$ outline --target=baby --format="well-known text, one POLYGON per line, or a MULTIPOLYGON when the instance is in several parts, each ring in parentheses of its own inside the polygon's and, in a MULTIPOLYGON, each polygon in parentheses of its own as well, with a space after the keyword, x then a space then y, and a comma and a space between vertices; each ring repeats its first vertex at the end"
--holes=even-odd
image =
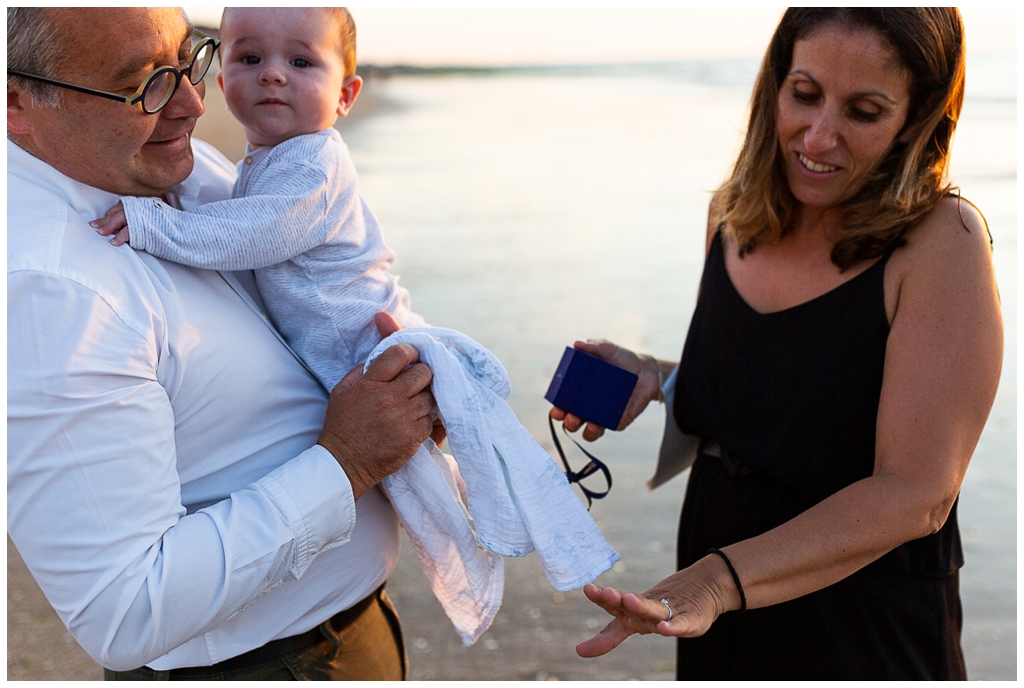
POLYGON ((380 338, 373 319, 377 311, 388 311, 404 328, 424 322, 410 310, 408 293, 388 271, 396 255, 384 243, 380 226, 358 192, 356 171, 346 148, 333 123, 348 114, 363 84, 356 74, 355 24, 345 8, 226 8, 221 23, 221 70, 216 77, 230 112, 243 126, 248 144, 230 200, 203 205, 184 213, 155 198, 125 197, 93 225, 115 245, 124 244, 174 262, 215 270, 255 270, 256 282, 273 324, 329 391, 354 366, 363 363, 380 338))

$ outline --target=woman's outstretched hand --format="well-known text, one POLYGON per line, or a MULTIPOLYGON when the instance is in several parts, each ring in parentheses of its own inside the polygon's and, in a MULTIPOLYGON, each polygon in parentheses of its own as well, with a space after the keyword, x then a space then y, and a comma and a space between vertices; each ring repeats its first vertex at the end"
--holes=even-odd
MULTIPOLYGON (((657 361, 649 356, 642 356, 606 340, 575 341, 574 348, 595 356, 638 375, 638 381, 623 413, 618 430, 626 429, 646 407, 650 401, 660 398, 660 379, 657 361)), ((552 419, 563 422, 567 431, 574 432, 586 424, 582 436, 586 441, 594 441, 603 435, 605 427, 589 422, 555 406, 550 413, 552 419)))
POLYGON ((723 564, 714 557, 702 559, 693 566, 673 574, 642 594, 589 584, 582 588, 586 597, 615 617, 604 629, 591 638, 576 646, 578 656, 588 658, 603 655, 616 647, 632 634, 655 634, 674 637, 696 637, 704 634, 719 615, 730 609, 739 608, 739 598, 727 569, 722 577, 723 564), (669 606, 673 612, 669 621, 669 606))

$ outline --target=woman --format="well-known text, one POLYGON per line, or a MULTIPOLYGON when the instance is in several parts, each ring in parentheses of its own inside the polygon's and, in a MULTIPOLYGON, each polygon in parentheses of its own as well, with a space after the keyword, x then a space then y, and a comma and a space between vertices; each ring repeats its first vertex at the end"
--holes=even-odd
MULTIPOLYGON (((963 25, 955 8, 822 8, 787 10, 769 45, 753 95, 748 133, 733 172, 710 204, 706 259, 699 297, 679 367, 673 412, 680 429, 702 439, 689 482, 679 533, 678 571, 641 595, 589 584, 584 594, 615 617, 605 629, 576 649, 584 658, 606 653, 634 632, 678 636, 677 678, 825 678, 964 679, 958 575, 962 555, 956 521, 956 500, 962 480, 994 399, 1002 360, 1002 328, 987 229, 979 212, 951 194, 946 174, 950 143, 963 100, 963 25)), ((640 378, 621 426, 628 425, 650 401, 661 398, 660 382, 675 366, 602 341, 576 346, 636 372, 640 378)), ((585 421, 554 408, 551 415, 576 431, 585 421)), ((595 440, 604 429, 586 423, 583 438, 595 440)))

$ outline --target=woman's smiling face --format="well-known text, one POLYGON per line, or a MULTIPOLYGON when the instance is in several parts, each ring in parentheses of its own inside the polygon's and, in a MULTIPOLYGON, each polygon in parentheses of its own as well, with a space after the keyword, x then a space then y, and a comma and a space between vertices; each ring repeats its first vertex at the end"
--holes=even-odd
POLYGON ((779 93, 777 129, 787 182, 795 198, 807 207, 832 208, 855 195, 873 170, 889 151, 903 127, 908 113, 910 76, 885 40, 871 29, 851 29, 829 23, 794 44, 791 67, 779 93))

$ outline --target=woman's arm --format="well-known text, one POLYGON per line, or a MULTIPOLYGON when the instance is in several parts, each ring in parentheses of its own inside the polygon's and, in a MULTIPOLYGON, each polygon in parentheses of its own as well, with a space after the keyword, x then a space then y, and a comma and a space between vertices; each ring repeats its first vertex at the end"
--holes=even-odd
MULTIPOLYGON (((893 314, 877 421, 874 474, 841 490, 794 519, 762 535, 724 548, 739 574, 749 608, 765 607, 805 595, 841 580, 905 542, 936 532, 947 518, 994 400, 1002 361, 1002 324, 987 234, 979 214, 965 206, 962 223, 956 201, 949 198, 908 235, 908 245, 894 255, 887 268, 896 280, 886 294, 893 314)), ((634 631, 686 637, 702 634, 721 612, 740 608, 739 596, 725 563, 714 554, 665 579, 642 596, 588 585, 586 595, 617 617, 603 632, 577 648, 584 657, 605 653, 634 631), (676 615, 670 623, 661 622, 669 615, 661 599, 666 599, 676 615)))

